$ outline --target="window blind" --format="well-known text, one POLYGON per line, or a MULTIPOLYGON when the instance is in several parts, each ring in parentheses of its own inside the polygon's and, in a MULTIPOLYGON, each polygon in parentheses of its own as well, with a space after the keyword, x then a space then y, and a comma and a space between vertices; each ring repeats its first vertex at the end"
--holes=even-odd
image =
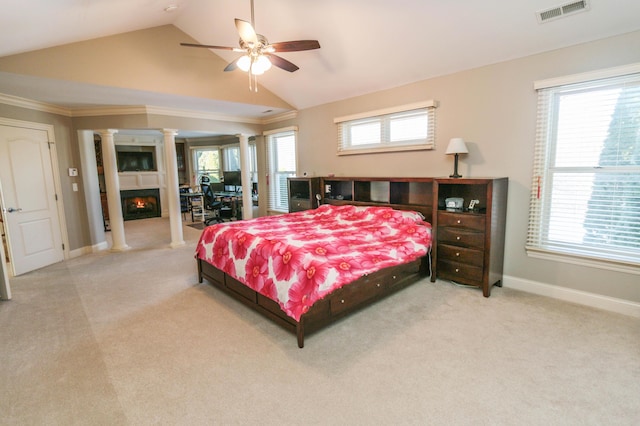
POLYGON ((529 225, 526 246, 528 253, 554 253, 609 262, 640 265, 640 72, 631 74, 538 89, 538 109, 532 185, 531 186, 529 225))
POLYGON ((296 130, 287 130, 277 133, 267 134, 267 167, 269 175, 268 186, 268 211, 288 212, 288 198, 287 177, 296 175, 296 167, 297 163, 296 150, 296 130))
POLYGON ((223 148, 224 156, 224 171, 233 171, 241 169, 240 164, 240 150, 239 146, 232 146, 223 148))

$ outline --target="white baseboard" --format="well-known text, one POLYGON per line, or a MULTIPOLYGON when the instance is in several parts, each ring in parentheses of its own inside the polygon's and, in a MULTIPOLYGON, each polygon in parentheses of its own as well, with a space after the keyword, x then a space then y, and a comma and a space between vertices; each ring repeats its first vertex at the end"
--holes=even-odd
POLYGON ((99 243, 89 247, 86 246, 81 248, 69 251, 69 257, 70 259, 97 252, 108 249, 108 244, 105 240, 105 242, 99 243))
POLYGON ((502 281, 504 287, 515 289, 535 294, 554 298, 569 302, 588 306, 613 312, 640 318, 640 303, 601 295, 543 283, 510 276, 504 276, 502 281))

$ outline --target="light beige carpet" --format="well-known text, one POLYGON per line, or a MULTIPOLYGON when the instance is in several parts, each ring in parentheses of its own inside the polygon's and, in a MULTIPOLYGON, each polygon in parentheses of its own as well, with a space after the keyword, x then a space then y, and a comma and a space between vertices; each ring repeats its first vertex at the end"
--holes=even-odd
POLYGON ((122 253, 100 252, 60 263, 11 280, 14 300, 0 303, 0 424, 15 425, 200 425, 211 424, 344 425, 397 424, 468 425, 635 425, 640 423, 640 320, 507 289, 496 288, 487 300, 476 289, 461 288, 442 281, 432 283, 427 279, 328 328, 307 337, 304 349, 298 349, 295 337, 205 283, 198 285, 193 251, 200 231, 184 226, 185 247, 170 249, 169 224, 165 218, 125 222, 127 242, 133 249, 122 253))

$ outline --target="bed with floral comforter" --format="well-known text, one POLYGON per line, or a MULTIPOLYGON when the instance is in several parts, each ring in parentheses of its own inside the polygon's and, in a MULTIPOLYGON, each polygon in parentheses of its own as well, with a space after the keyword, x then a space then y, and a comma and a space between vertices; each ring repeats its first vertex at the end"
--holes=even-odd
POLYGON ((279 308, 296 326, 301 347, 301 327, 304 317, 318 301, 322 301, 337 290, 364 279, 377 272, 425 258, 431 248, 431 227, 418 212, 395 210, 389 207, 341 205, 343 206, 323 205, 316 209, 293 213, 218 224, 205 228, 197 245, 196 255, 200 269, 202 260, 225 274, 225 279, 239 282, 253 291, 257 300, 266 298, 276 303, 279 308))

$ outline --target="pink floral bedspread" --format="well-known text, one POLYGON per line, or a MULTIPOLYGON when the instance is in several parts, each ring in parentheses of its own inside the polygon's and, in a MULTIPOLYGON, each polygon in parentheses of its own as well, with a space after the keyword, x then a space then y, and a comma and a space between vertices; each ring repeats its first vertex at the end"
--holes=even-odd
POLYGON ((423 221, 418 212, 400 211, 385 207, 367 207, 322 205, 317 209, 275 216, 268 216, 247 220, 217 224, 204 229, 196 249, 196 256, 230 275, 254 290, 279 303, 285 313, 297 321, 318 300, 335 290, 365 275, 384 268, 410 262, 428 253, 431 245, 431 225, 423 221))

